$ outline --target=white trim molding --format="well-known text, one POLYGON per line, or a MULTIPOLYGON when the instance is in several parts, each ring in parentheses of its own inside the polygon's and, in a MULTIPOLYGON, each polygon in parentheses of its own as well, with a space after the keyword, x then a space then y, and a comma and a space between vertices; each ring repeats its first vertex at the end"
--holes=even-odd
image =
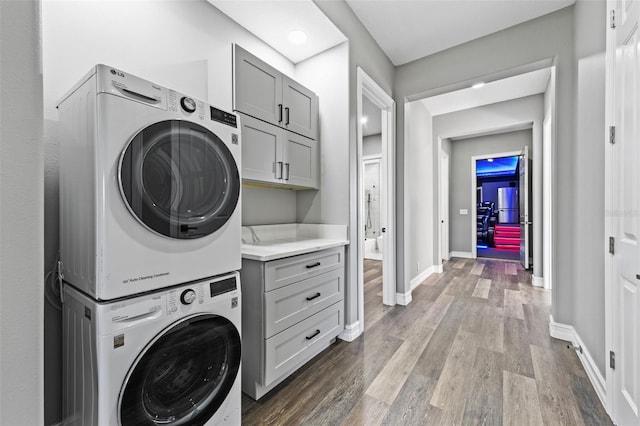
POLYGON ((451 252, 450 253, 450 258, 454 257, 459 258, 466 258, 470 259, 474 258, 474 256, 472 252, 467 252, 453 251, 451 252))
POLYGON ((411 289, 412 290, 419 286, 421 283, 431 275, 441 269, 441 264, 440 267, 438 265, 434 265, 430 267, 421 272, 418 276, 415 277, 410 281, 411 289))
POLYGON ((444 270, 443 265, 441 262, 439 265, 435 265, 434 268, 434 272, 437 273, 443 273, 444 270))
POLYGON ((596 365, 586 346, 573 326, 564 324, 558 323, 553 320, 553 316, 550 316, 549 327, 550 336, 562 340, 570 342, 574 346, 579 346, 583 352, 577 351, 576 352, 603 406, 606 410, 607 405, 606 390, 606 382, 596 365))
POLYGON ((533 276, 532 279, 532 286, 537 287, 544 287, 544 279, 543 277, 533 276))
POLYGON ((409 292, 405 293, 396 293, 396 300, 397 304, 404 306, 407 306, 412 300, 412 294, 410 290, 409 292))
POLYGON ((345 325, 345 328, 342 333, 339 334, 338 338, 345 341, 350 342, 354 341, 358 337, 362 334, 363 330, 362 323, 359 321, 353 322, 355 323, 345 325))

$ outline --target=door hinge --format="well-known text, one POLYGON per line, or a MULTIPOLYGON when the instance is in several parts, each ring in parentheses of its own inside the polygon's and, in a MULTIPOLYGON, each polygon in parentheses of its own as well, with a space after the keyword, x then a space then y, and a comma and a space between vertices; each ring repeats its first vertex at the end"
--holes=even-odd
POLYGON ((611 352, 610 350, 609 359, 610 368, 615 370, 615 354, 612 350, 611 352))
POLYGON ((610 144, 615 144, 616 142, 615 135, 616 137, 616 130, 615 126, 610 126, 609 129, 609 140, 610 144))
POLYGON ((616 28, 615 19, 615 10, 611 10, 610 13, 610 27, 611 29, 615 29, 616 28))
POLYGON ((609 253, 613 255, 614 253, 615 255, 615 238, 613 237, 609 237, 609 253))

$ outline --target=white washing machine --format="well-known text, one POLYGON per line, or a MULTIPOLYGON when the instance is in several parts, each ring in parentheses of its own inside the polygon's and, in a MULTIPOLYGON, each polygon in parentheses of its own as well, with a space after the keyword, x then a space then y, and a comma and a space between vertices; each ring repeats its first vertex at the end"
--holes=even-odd
POLYGON ((64 289, 63 322, 63 424, 83 426, 198 425, 239 425, 241 421, 241 387, 240 382, 241 348, 241 298, 239 274, 236 272, 210 280, 204 280, 135 297, 107 302, 95 301, 67 284, 64 289))
POLYGON ((136 77, 112 67, 98 65, 59 103, 60 123, 60 253, 64 280, 98 300, 110 300, 238 270, 241 266, 240 152, 240 133, 236 115, 223 111, 196 99, 136 77))

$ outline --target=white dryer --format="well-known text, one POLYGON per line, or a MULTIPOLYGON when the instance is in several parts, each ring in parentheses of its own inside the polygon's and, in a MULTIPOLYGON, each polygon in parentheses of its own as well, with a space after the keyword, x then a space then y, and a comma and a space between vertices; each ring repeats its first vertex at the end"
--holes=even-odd
POLYGON ((240 380, 241 358, 241 297, 239 275, 235 273, 130 298, 107 302, 95 301, 67 284, 64 289, 63 320, 63 424, 76 426, 207 425, 239 425, 241 421, 241 389, 240 380))
POLYGON ((65 281, 99 300, 110 300, 238 270, 241 265, 240 152, 240 134, 236 115, 216 108, 203 102, 105 65, 98 65, 59 103, 60 123, 60 253, 65 281))

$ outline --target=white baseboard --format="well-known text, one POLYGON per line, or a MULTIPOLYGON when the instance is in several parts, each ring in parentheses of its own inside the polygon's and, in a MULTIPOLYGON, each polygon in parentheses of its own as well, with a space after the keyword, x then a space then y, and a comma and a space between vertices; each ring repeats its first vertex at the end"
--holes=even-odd
POLYGON ((550 316, 549 330, 551 337, 570 342, 573 346, 578 346, 582 348, 582 353, 579 351, 576 352, 603 406, 606 410, 607 405, 606 400, 606 381, 597 367, 586 346, 573 326, 568 325, 555 322, 552 316, 550 316))
POLYGON ((443 273, 443 265, 442 263, 438 265, 436 265, 434 266, 435 270, 435 273, 443 273))
POLYGON ((469 258, 469 259, 473 258, 473 253, 469 252, 465 252, 453 251, 450 253, 450 257, 463 258, 469 258))
POLYGON ((412 290, 416 288, 418 286, 427 278, 432 274, 436 272, 437 272, 438 267, 439 266, 435 265, 428 268, 423 271, 417 276, 410 281, 411 289, 412 290))
POLYGON ((353 322, 355 323, 345 325, 345 328, 342 333, 339 334, 338 338, 347 342, 351 342, 357 338, 363 332, 360 321, 353 322))
POLYGON ((537 287, 544 287, 544 278, 542 277, 533 276, 532 279, 532 286, 537 287))
POLYGON ((410 290, 409 292, 405 293, 396 293, 396 303, 400 305, 406 306, 407 305, 412 301, 412 295, 410 290))

